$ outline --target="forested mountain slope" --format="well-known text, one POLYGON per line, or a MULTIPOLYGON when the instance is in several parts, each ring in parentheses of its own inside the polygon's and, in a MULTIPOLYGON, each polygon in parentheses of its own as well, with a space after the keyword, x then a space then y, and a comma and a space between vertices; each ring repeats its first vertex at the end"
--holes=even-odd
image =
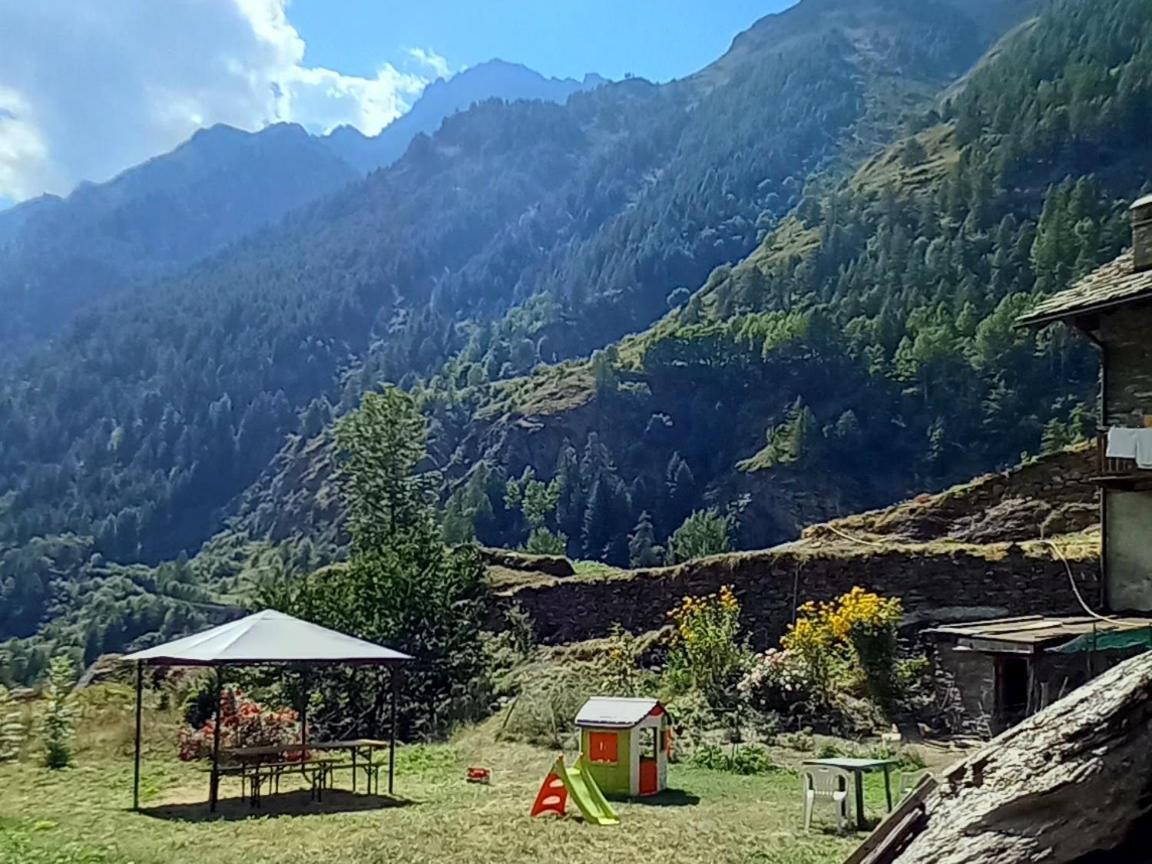
POLYGON ((1089 345, 1058 328, 1041 334, 1016 331, 1012 321, 1039 295, 1058 290, 1130 242, 1124 208, 1152 179, 1152 75, 1152 7, 1140 0, 1062 0, 1012 37, 936 110, 924 114, 913 134, 867 161, 851 179, 821 195, 812 194, 741 264, 716 270, 702 289, 651 329, 602 352, 594 361, 545 369, 481 395, 442 389, 431 402, 464 400, 476 415, 455 450, 452 471, 462 479, 448 505, 486 543, 522 542, 524 522, 502 506, 502 486, 526 467, 565 490, 547 525, 566 534, 570 553, 628 564, 631 536, 659 544, 692 511, 707 503, 737 520, 740 545, 758 547, 794 537, 806 523, 889 502, 1015 462, 1021 453, 1062 444, 1092 430, 1098 364, 1089 345))
POLYGON ((286 214, 330 194, 363 175, 398 160, 418 133, 433 133, 446 118, 487 99, 565 101, 572 93, 598 86, 603 80, 591 74, 582 81, 547 78, 523 66, 493 60, 431 83, 409 111, 371 138, 344 126, 323 137, 310 135, 295 124, 277 124, 253 133, 221 125, 200 131, 175 150, 128 170, 104 184, 83 184, 67 197, 43 196, 0 213, 0 309, 0 360, 53 335, 88 304, 163 275, 172 274, 239 239, 278 222, 286 214))
POLYGON ((146 284, 149 278, 177 270, 235 239, 278 220, 283 214, 333 191, 356 178, 356 172, 325 145, 295 125, 279 124, 254 134, 222 125, 199 131, 177 149, 134 168, 103 184, 83 184, 66 198, 44 196, 0 213, 0 330, 0 361, 54 334, 80 310, 105 295, 146 284))
MULTIPOLYGON (((529 370, 540 361, 578 355, 657 318, 678 287, 698 285, 717 264, 745 255, 802 197, 808 178, 891 133, 899 116, 963 73, 988 45, 988 16, 1024 6, 1011 0, 986 0, 967 8, 943 2, 806 0, 794 9, 759 23, 721 62, 692 78, 659 87, 635 79, 573 96, 565 106, 538 103, 484 104, 449 119, 434 137, 419 136, 402 160, 191 270, 186 276, 153 283, 83 316, 51 349, 38 352, 0 381, 0 543, 19 551, 38 538, 69 532, 92 538, 94 552, 120 562, 155 561, 195 548, 216 530, 234 499, 260 474, 289 434, 314 435, 332 415, 380 379, 412 381, 448 365, 458 384, 474 386, 529 370)), ((45 615, 54 579, 43 571, 5 581, 6 596, 21 596, 20 621, 38 621, 45 615)), ((436 421, 445 442, 468 406, 451 398, 436 421)))

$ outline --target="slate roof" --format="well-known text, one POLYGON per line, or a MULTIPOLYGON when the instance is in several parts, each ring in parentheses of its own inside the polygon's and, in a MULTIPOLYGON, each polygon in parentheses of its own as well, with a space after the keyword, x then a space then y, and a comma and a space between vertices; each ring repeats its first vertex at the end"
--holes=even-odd
POLYGON ((637 725, 659 705, 659 700, 648 698, 604 697, 593 697, 587 701, 577 714, 575 721, 577 726, 620 728, 630 728, 637 725))
POLYGON ((1111 262, 1102 266, 1078 282, 1074 287, 1054 295, 1041 302, 1028 313, 1017 319, 1018 326, 1039 326, 1060 320, 1138 301, 1152 299, 1152 269, 1133 273, 1133 254, 1130 249, 1111 262))
POLYGON ((125 656, 123 661, 142 662, 146 665, 185 666, 256 665, 265 664, 389 665, 412 660, 408 655, 271 610, 266 610, 203 632, 125 656))

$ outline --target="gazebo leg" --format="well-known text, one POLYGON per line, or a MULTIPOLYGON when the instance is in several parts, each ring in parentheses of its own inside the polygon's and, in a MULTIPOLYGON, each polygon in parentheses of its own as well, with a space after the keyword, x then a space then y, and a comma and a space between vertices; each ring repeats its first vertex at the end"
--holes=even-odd
POLYGON ((210 813, 215 813, 217 809, 219 786, 219 757, 221 730, 221 706, 223 685, 222 680, 222 667, 216 667, 216 691, 214 719, 212 765, 210 777, 210 786, 209 809, 210 813))
POLYGON ((134 766, 133 797, 133 811, 139 811, 139 801, 141 758, 142 706, 143 672, 143 662, 138 660, 136 664, 135 711, 134 766))
POLYGON ((397 699, 398 685, 397 670, 394 666, 389 672, 390 685, 389 734, 388 794, 392 797, 394 790, 394 776, 396 745, 397 699))

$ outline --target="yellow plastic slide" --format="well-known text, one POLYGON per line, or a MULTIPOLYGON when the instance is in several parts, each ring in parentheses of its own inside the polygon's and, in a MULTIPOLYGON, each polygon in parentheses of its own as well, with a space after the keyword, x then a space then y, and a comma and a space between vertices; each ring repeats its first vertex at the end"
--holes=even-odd
POLYGON ((565 766, 563 757, 558 758, 554 771, 563 781, 571 799, 587 823, 599 825, 612 825, 619 824, 619 817, 606 799, 588 769, 588 765, 582 753, 575 764, 569 768, 565 766))

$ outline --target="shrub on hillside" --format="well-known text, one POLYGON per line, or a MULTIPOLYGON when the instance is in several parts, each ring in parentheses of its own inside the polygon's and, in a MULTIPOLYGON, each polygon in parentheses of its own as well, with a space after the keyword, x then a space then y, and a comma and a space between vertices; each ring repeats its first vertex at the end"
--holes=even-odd
POLYGON ((694 766, 744 775, 764 774, 777 770, 768 753, 764 748, 754 745, 739 746, 728 749, 715 745, 706 745, 697 749, 693 754, 691 761, 694 766))
POLYGON ((68 699, 74 680, 74 670, 70 660, 59 656, 52 659, 45 693, 46 705, 42 723, 42 738, 44 749, 44 765, 51 769, 61 769, 71 765, 73 725, 72 711, 68 699))
POLYGON ((722 516, 714 511, 694 511, 673 534, 669 540, 667 554, 669 564, 674 564, 731 551, 732 545, 731 536, 733 529, 733 519, 729 516, 722 516))

